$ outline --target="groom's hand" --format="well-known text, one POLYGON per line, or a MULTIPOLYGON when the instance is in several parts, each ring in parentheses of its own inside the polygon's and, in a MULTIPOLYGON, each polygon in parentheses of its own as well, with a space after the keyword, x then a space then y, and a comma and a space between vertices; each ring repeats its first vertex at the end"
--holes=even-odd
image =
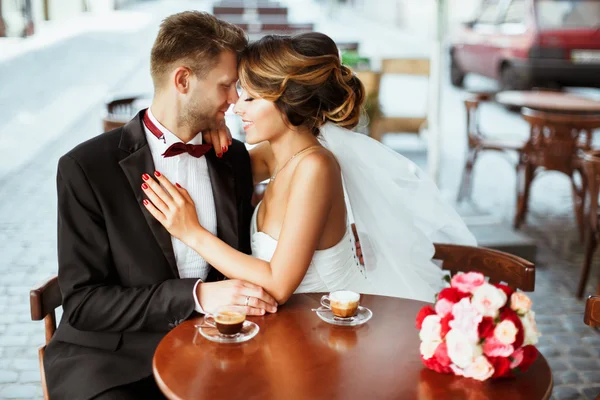
POLYGON ((200 283, 197 287, 197 297, 201 307, 205 310, 209 312, 221 306, 228 305, 234 305, 246 307, 246 311, 247 315, 264 315, 265 312, 274 313, 277 311, 277 303, 274 298, 267 293, 262 287, 240 280, 223 280, 225 281, 200 283))
POLYGON ((351 224, 351 225, 355 240, 356 255, 358 258, 361 265, 364 265, 364 261, 363 254, 358 234, 357 229, 355 223, 351 224))

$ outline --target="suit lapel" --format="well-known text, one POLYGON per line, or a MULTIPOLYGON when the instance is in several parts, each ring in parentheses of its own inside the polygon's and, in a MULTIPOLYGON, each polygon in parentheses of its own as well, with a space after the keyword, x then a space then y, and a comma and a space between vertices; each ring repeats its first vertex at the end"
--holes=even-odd
POLYGON ((213 191, 217 221, 217 236, 222 240, 232 247, 237 249, 239 247, 238 228, 238 219, 237 204, 235 188, 235 181, 233 172, 233 168, 225 156, 221 159, 217 158, 214 151, 210 151, 205 157, 207 158, 208 170, 213 191))
POLYGON ((155 168, 149 146, 147 144, 142 120, 145 110, 142 110, 134 119, 124 126, 119 148, 131 154, 121 160, 119 163, 125 174, 135 194, 139 206, 151 230, 171 268, 175 276, 179 279, 179 273, 177 267, 170 234, 167 231, 145 208, 142 203, 144 198, 141 188, 142 179, 141 176, 145 173, 152 173, 155 168))

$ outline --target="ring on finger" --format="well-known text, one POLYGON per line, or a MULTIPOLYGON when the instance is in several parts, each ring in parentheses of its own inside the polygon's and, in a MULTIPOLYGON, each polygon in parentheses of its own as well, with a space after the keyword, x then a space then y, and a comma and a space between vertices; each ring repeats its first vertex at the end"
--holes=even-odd
POLYGON ((250 299, 250 297, 248 296, 246 297, 245 306, 248 306, 250 299))

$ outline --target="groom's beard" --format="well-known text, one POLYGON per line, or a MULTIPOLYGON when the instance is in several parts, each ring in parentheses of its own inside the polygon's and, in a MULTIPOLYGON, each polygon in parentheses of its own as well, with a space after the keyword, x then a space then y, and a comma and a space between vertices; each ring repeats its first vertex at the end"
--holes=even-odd
POLYGON ((192 132, 199 132, 216 127, 216 117, 215 113, 211 113, 214 115, 209 115, 209 113, 202 111, 201 108, 196 105, 192 104, 185 108, 182 113, 180 117, 181 121, 181 125, 188 126, 192 132))

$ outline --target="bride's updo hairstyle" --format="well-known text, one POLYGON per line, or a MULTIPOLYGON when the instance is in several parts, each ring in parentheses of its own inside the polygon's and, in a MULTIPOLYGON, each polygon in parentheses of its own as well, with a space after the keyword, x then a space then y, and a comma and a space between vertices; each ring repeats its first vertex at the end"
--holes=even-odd
POLYGON ((268 35, 250 44, 242 54, 239 66, 239 76, 241 83, 248 91, 250 95, 258 96, 274 103, 292 125, 298 127, 302 126, 308 128, 316 137, 319 133, 319 128, 329 121, 348 129, 354 128, 359 122, 360 110, 365 98, 365 91, 362 83, 349 68, 341 64, 337 46, 331 38, 322 33, 312 32, 293 36, 268 35))

